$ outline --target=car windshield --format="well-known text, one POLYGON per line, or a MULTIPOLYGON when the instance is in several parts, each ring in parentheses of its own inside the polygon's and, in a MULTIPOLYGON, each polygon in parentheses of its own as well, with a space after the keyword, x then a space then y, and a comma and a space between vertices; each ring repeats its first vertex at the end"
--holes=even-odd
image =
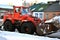
POLYGON ((22 15, 27 14, 29 12, 28 8, 23 8, 22 11, 22 15))

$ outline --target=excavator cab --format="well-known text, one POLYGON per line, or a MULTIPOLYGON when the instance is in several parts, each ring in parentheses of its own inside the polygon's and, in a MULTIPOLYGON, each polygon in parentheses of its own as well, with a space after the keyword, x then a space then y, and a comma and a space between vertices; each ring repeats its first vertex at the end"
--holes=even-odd
POLYGON ((22 7, 24 6, 15 7, 14 5, 14 13, 20 13, 21 15, 30 14, 31 14, 29 8, 27 7, 22 7))

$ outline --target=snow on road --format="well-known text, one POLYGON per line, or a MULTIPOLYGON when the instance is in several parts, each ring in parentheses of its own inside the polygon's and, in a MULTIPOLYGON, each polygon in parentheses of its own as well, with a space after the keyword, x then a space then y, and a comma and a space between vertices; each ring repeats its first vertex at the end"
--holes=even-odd
POLYGON ((51 38, 40 36, 31 35, 27 34, 23 34, 15 32, 10 32, 4 31, 0 31, 0 40, 60 40, 60 39, 56 38, 51 38))
POLYGON ((57 33, 53 33, 49 35, 47 35, 47 36, 55 38, 60 38, 60 32, 55 32, 57 33))

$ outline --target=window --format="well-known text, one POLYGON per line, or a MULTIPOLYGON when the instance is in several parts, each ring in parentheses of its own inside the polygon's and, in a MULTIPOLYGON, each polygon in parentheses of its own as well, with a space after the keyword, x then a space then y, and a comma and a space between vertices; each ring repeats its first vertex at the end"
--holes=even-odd
POLYGON ((28 9, 24 8, 26 9, 22 9, 22 13, 28 13, 29 12, 28 9))
POLYGON ((26 14, 30 11, 26 8, 23 8, 22 11, 22 15, 26 14))
POLYGON ((35 17, 38 17, 38 13, 35 13, 35 17))
POLYGON ((16 12, 18 12, 18 9, 20 8, 16 8, 16 12))
POLYGON ((15 11, 16 12, 20 12, 20 8, 16 8, 15 11))
POLYGON ((41 12, 39 15, 42 20, 43 16, 42 18, 43 14, 41 12))

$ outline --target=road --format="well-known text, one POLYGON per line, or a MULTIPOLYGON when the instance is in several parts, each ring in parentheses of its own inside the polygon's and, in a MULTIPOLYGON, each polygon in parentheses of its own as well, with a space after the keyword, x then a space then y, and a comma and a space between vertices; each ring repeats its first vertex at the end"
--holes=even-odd
POLYGON ((54 38, 59 38, 60 40, 60 30, 59 30, 55 33, 53 33, 49 35, 46 35, 46 36, 54 38))

